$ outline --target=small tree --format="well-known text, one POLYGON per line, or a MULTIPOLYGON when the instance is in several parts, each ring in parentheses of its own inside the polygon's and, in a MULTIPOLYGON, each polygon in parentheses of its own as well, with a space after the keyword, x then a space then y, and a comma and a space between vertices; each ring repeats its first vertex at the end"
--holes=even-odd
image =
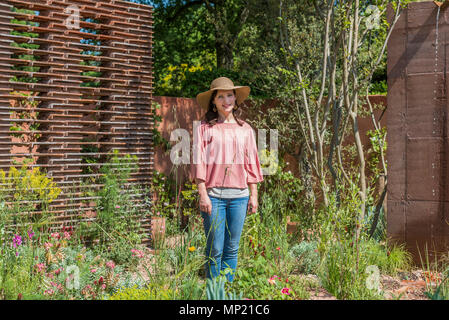
MULTIPOLYGON (((354 242, 358 245, 369 196, 369 186, 366 176, 366 152, 363 147, 358 126, 358 118, 363 112, 371 114, 376 129, 381 129, 373 115, 373 108, 368 99, 368 94, 374 72, 385 62, 386 45, 407 1, 378 0, 365 2, 361 5, 360 0, 334 1, 279 0, 279 50, 281 54, 277 61, 281 87, 279 93, 282 103, 281 113, 286 117, 281 116, 276 119, 289 119, 289 123, 295 123, 300 130, 294 131, 281 130, 297 145, 296 152, 298 158, 311 167, 312 183, 320 190, 324 206, 328 207, 330 192, 335 193, 338 202, 343 185, 349 185, 353 189, 357 187, 361 205, 356 216, 354 242), (352 135, 354 142, 354 158, 357 170, 350 170, 344 166, 342 143, 346 135, 352 135), (300 10, 305 4, 313 5, 314 14, 303 15, 300 10), (362 110, 362 97, 368 101, 369 110, 362 110), (387 23, 387 9, 391 14, 387 23)), ((380 141, 380 148, 383 170, 386 175, 386 166, 383 155, 385 140, 385 134, 380 141)))

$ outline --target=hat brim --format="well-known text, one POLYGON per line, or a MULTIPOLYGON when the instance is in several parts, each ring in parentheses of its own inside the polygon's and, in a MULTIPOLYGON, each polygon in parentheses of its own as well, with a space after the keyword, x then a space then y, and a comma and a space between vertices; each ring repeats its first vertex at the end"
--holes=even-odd
POLYGON ((200 93, 196 97, 197 102, 200 106, 202 108, 207 110, 209 106, 209 104, 212 94, 213 91, 220 90, 236 90, 236 98, 237 104, 241 104, 243 101, 247 99, 250 93, 250 87, 246 86, 237 86, 229 88, 229 87, 211 89, 205 92, 200 93))

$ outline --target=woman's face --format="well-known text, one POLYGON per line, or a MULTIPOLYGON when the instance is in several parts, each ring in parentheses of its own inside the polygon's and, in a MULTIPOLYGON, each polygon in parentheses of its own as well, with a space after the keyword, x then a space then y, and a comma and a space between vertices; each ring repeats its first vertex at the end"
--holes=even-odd
POLYGON ((217 109, 219 113, 225 116, 231 112, 232 112, 234 105, 235 107, 236 98, 234 94, 233 90, 218 90, 213 102, 216 106, 217 109))

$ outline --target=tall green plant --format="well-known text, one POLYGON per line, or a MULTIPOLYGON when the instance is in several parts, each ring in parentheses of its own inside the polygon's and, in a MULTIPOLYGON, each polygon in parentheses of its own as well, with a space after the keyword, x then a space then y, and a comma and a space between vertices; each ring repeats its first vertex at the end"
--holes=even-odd
POLYGON ((135 173, 137 169, 137 157, 128 155, 122 156, 121 157, 116 150, 111 154, 109 161, 101 167, 100 172, 102 175, 99 182, 104 186, 96 193, 99 198, 96 209, 97 213, 95 221, 89 226, 86 222, 80 226, 79 233, 87 240, 94 241, 98 241, 97 250, 105 250, 110 257, 118 263, 122 263, 134 261, 131 250, 140 244, 142 240, 145 236, 142 224, 142 218, 148 214, 149 206, 150 202, 147 198, 148 190, 140 186, 134 185, 128 182, 132 173, 135 173), (142 198, 144 201, 137 201, 142 198))

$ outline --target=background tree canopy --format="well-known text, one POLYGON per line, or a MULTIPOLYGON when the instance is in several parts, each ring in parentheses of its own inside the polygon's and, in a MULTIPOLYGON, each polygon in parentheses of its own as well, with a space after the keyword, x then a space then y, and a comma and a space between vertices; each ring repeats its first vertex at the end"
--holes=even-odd
MULTIPOLYGON (((282 84, 278 68, 285 56, 281 51, 279 26, 280 0, 129 0, 133 2, 149 4, 154 7, 154 59, 155 95, 195 97, 197 93, 207 89, 214 78, 221 76, 228 76, 238 85, 250 85, 252 89, 251 96, 260 98, 277 97, 282 84)), ((324 27, 323 2, 314 0, 297 0, 289 3, 290 11, 295 13, 294 22, 290 27, 300 38, 301 47, 299 52, 307 67, 307 76, 312 78, 319 73, 321 55, 323 44, 320 31, 324 27)), ((385 94, 386 90, 386 56, 374 74, 370 92, 385 94)), ((368 33, 361 50, 367 52, 382 43, 387 26, 382 24, 379 30, 373 30, 368 33)), ((362 1, 365 8, 377 1, 362 1)))

